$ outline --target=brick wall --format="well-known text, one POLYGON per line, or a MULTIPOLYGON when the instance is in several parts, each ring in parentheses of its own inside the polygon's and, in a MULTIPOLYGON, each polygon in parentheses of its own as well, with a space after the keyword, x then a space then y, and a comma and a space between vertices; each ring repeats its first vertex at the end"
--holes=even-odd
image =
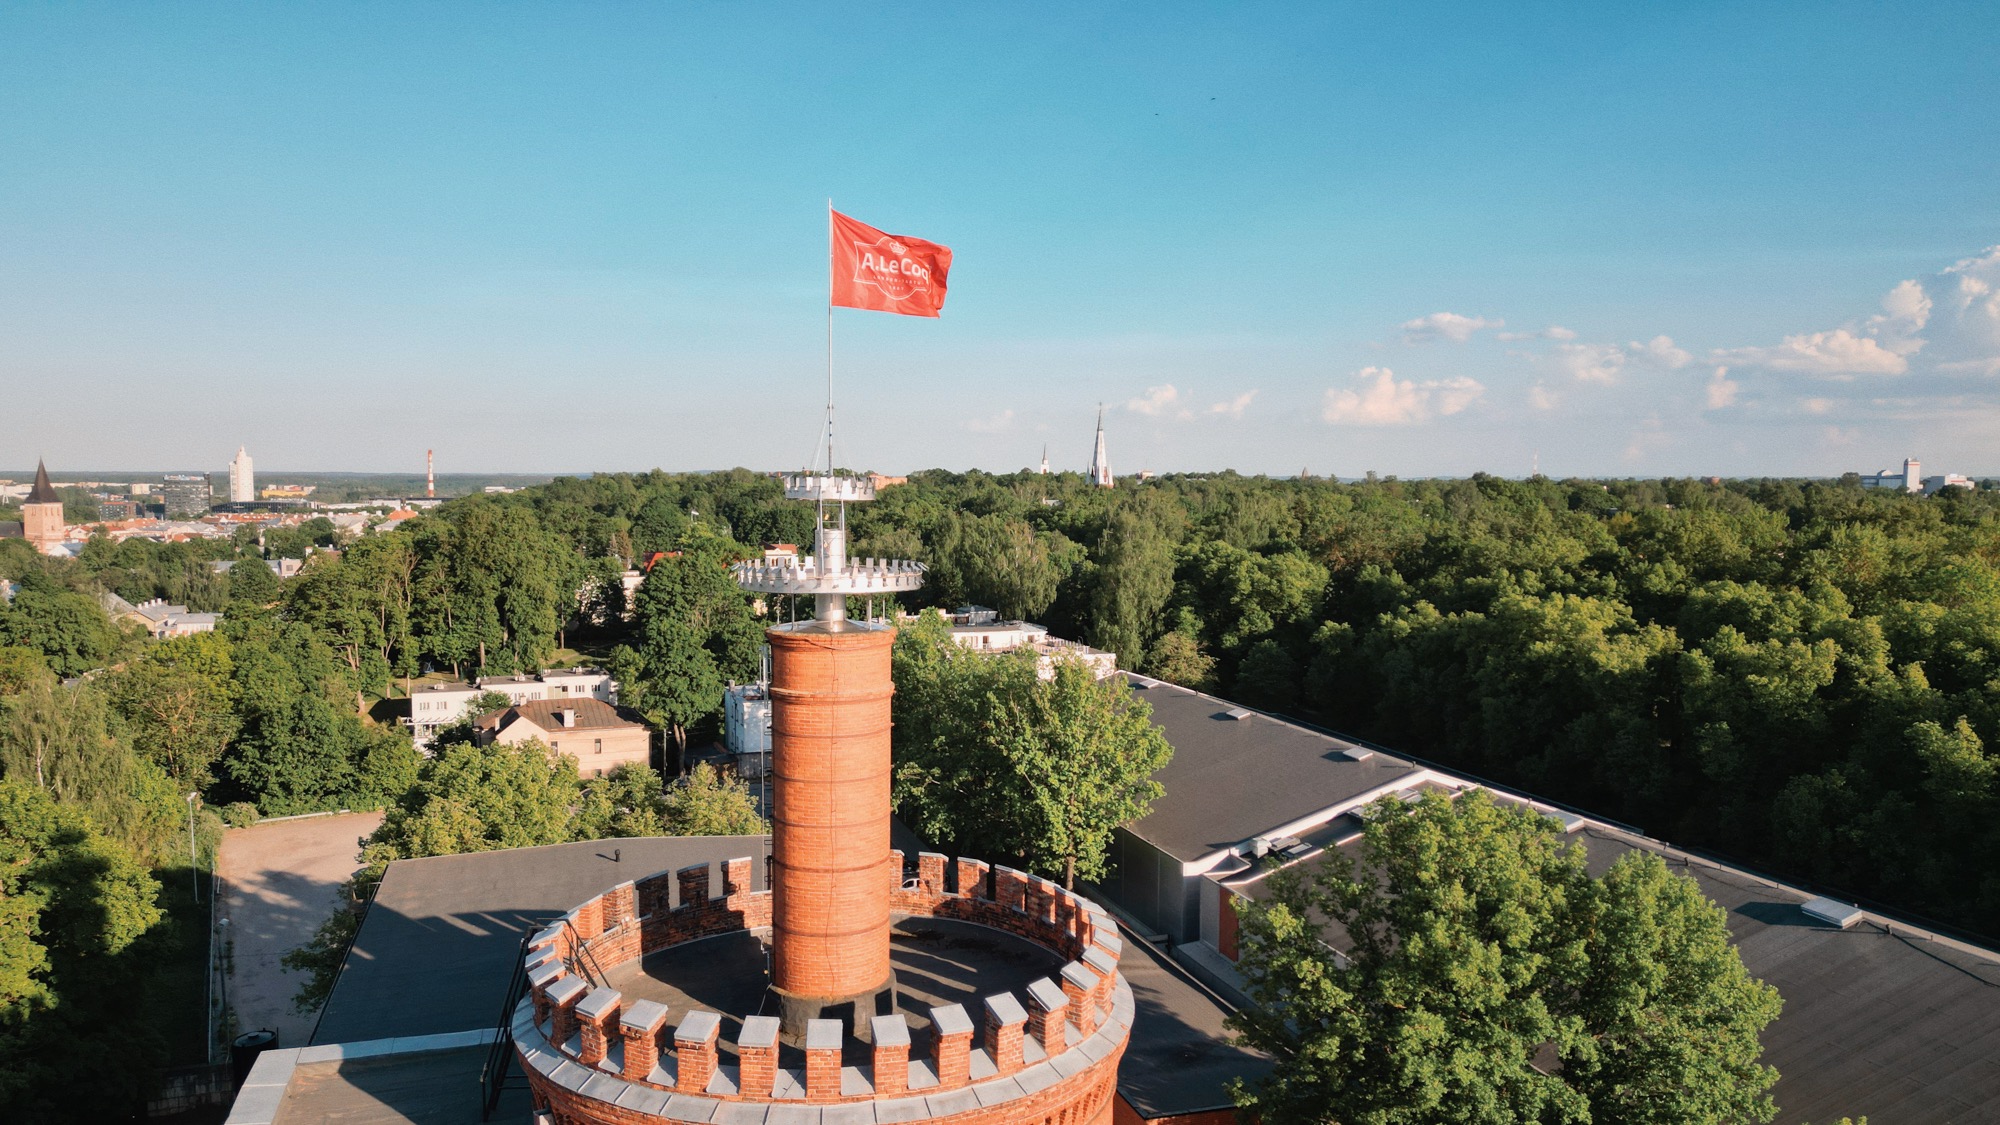
MULTIPOLYGON (((947 1046, 941 1083, 912 1093, 937 1096, 972 1084, 963 1054, 976 1048, 994 1058, 1004 1076, 1024 1068, 1023 1041, 1030 1037, 1049 1054, 1073 1050, 1101 1028, 1112 1035, 1096 1062, 1033 1095, 940 1118, 972 1125, 1112 1125, 1116 1065, 1124 1049, 1127 1027, 1112 1020, 1122 982, 1115 969, 1123 943, 1115 923, 1092 902, 1045 881, 972 861, 926 855, 919 858, 920 877, 910 889, 879 878, 894 913, 975 923, 1022 936, 1070 960, 1062 973, 1016 996, 1004 993, 978 1008, 976 1031, 947 1046)), ((649 1054, 672 1063, 680 1094, 701 1094, 720 1061, 711 1013, 629 1013, 586 978, 590 964, 604 969, 670 946, 723 933, 771 926, 773 895, 751 890, 751 860, 725 862, 719 881, 705 864, 616 886, 575 909, 566 920, 530 938, 531 991, 525 1007, 540 1038, 552 1040, 556 1058, 595 1064, 614 1043, 626 1043, 625 1082, 666 1095, 668 1089, 645 1081, 636 1064, 649 1054)), ((540 1106, 552 1110, 561 1125, 627 1125, 673 1119, 584 1096, 529 1065, 525 1049, 523 1065, 540 1106)), ((740 1056, 745 1068, 733 1072, 737 1093, 704 1095, 722 1100, 770 1101, 776 1050, 774 1030, 747 1021, 740 1056)), ((807 1100, 822 1104, 896 1097, 905 1091, 907 1080, 889 1079, 867 1093, 844 1094, 823 1068, 807 1100)), ((907 1037, 875 1048, 879 1069, 908 1063, 907 1037)), ((886 863, 901 871, 902 854, 890 851, 886 863)))

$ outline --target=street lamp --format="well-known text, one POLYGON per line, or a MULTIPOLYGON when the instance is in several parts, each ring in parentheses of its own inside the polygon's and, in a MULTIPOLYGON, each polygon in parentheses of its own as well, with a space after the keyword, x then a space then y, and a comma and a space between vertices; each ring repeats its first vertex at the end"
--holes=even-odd
POLYGON ((202 900, 199 889, 199 867, 196 846, 194 820, 195 806, 199 793, 191 791, 185 795, 188 803, 188 825, 190 846, 191 882, 195 903, 200 904, 202 900))

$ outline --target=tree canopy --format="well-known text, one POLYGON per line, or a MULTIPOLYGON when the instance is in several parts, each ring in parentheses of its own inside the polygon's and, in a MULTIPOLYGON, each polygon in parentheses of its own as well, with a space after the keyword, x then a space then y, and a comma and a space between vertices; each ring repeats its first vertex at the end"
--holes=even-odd
POLYGON ((1358 855, 1334 850, 1323 863, 1271 874, 1268 900, 1241 902, 1240 967, 1254 1004, 1229 1018, 1242 1040, 1278 1059, 1270 1077, 1238 1087, 1239 1104, 1267 1120, 1368 1125, 1583 1122, 1715 1123, 1770 1120, 1776 1109, 1765 1093, 1777 1073, 1760 1063, 1759 1033, 1781 1008, 1776 991, 1749 976, 1731 943, 1722 913, 1688 877, 1669 872, 1657 856, 1631 851, 1597 879, 1554 822, 1527 808, 1498 806, 1481 789, 1453 798, 1431 791, 1412 805, 1390 797, 1371 807, 1358 855))
POLYGON ((968 853, 1015 857, 1074 888, 1076 879, 1102 877, 1114 828, 1142 817, 1163 790, 1152 778, 1171 758, 1172 748, 1148 719, 1150 708, 1122 679, 1098 680, 1087 666, 1073 659, 1055 661, 1049 678, 1041 678, 1032 651, 987 656, 957 646, 938 614, 926 614, 899 634, 893 654, 897 693, 895 701, 896 798, 918 831, 968 853))

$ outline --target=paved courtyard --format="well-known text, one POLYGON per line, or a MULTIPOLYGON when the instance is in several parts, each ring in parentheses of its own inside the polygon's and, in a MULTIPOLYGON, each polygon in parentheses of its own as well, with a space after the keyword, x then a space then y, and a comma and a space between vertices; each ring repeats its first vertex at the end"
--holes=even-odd
POLYGON ((234 942, 233 972, 228 993, 240 1029, 277 1028, 283 1047, 304 1046, 317 1014, 298 1015, 291 1006, 301 978, 280 965, 282 954, 306 942, 336 906, 338 886, 358 868, 359 840, 380 824, 382 813, 354 813, 271 822, 225 833, 218 866, 228 888, 223 908, 225 939, 234 942))

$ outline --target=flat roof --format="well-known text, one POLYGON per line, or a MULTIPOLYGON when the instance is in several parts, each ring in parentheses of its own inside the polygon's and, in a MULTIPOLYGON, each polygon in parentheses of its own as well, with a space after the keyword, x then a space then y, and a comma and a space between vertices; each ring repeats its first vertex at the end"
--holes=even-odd
POLYGON ((1128 830, 1177 859, 1188 862, 1417 773, 1422 767, 1379 751, 1358 762, 1340 753, 1355 744, 1185 688, 1127 674, 1127 679, 1152 707, 1152 722, 1163 731, 1174 750, 1172 761, 1154 777, 1165 789, 1149 814, 1128 830), (1241 718, 1229 717, 1232 710, 1248 712, 1241 718))
POLYGON ((1233 1078, 1255 1078, 1267 1072, 1273 1064, 1267 1055, 1230 1044, 1231 1034, 1223 1024, 1229 1008, 1150 943, 1128 934, 1118 964, 1133 992, 1136 1011, 1129 1042, 1118 1071, 1118 1092, 1140 1115, 1148 1120, 1234 1107, 1227 1085, 1233 1078))
MULTIPOLYGON (((1663 856, 1672 870, 1692 876, 1705 894, 1726 911, 1731 936, 1750 974, 1776 988, 1785 1002, 1781 1014, 1763 1033, 1764 1062, 1777 1068, 1781 1078, 1771 1091, 1783 1122, 1833 1122, 1845 1116, 1888 1122, 2000 1122, 2000 954, 1871 914, 1844 929, 1803 912, 1812 894, 1725 864, 1679 851, 1659 841, 1587 820, 1570 837, 1585 848, 1590 872, 1601 877, 1621 857, 1638 849, 1663 856)), ((1269 897, 1266 880, 1235 889, 1256 899, 1269 897)), ((1362 842, 1350 839, 1336 850, 1358 857, 1362 842)), ((1346 944, 1337 924, 1330 931, 1335 945, 1346 944)))
MULTIPOLYGON (((432 1035, 494 1027, 522 936, 581 901, 627 880, 695 863, 766 854, 766 837, 681 837, 607 840, 402 861, 390 865, 311 1041, 319 1045, 432 1035)), ((1157 950, 1134 936, 1125 943, 1119 966, 1133 990, 1138 1013, 1119 1075, 1119 1093, 1149 1117, 1227 1107, 1227 1081, 1269 1065, 1260 1054, 1230 1045, 1223 1023, 1228 1007, 1157 950)), ((467 1082, 477 1077, 477 1063, 434 1053, 386 1058, 367 1068, 354 1063, 305 1065, 284 1098, 283 1122, 328 1119, 333 1111, 375 1097, 382 1105, 340 1120, 368 1124, 414 1121, 460 1122, 461 1083, 441 1081, 468 1065, 467 1082), (428 1091, 430 1080, 446 1090, 428 1091)), ((752 876, 761 888, 763 863, 755 863, 752 876)))
POLYGON ((1845 929, 1810 917, 1799 908, 1813 895, 1716 862, 1688 856, 1652 839, 1590 823, 1572 835, 1587 847, 1590 871, 1599 876, 1630 850, 1646 850, 1665 856, 1673 869, 1693 876, 1709 898, 1728 910, 1728 926, 1749 972, 1779 990, 1785 1009, 1763 1034, 1766 1061, 1782 1076, 1772 1091, 1784 1121, 1833 1122, 1847 1115, 1885 1122, 2000 1122, 2000 955, 1877 916, 1869 916, 1845 929))
MULTIPOLYGON (((312 1036, 313 1045, 435 1034, 495 1027, 521 939, 579 903, 621 883, 699 863, 715 866, 733 857, 752 856, 753 885, 762 887, 767 836, 623 838, 398 861, 388 867, 312 1036)), ((719 865, 711 875, 711 887, 721 887, 719 865)))

